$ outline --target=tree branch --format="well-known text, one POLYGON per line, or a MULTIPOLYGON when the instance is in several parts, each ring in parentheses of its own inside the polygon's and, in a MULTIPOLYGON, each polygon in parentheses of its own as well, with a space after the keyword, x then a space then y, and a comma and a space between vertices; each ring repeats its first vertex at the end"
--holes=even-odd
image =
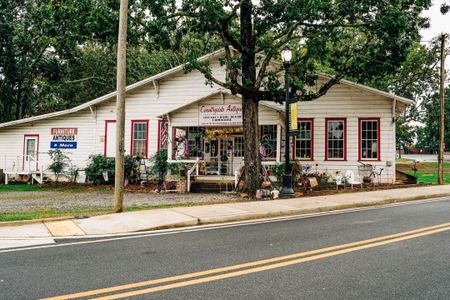
POLYGON ((233 17, 237 16, 237 9, 241 7, 243 0, 241 0, 232 10, 230 14, 226 17, 219 20, 220 25, 221 29, 221 34, 229 44, 237 50, 242 53, 243 49, 242 45, 232 36, 229 30, 230 21, 231 21, 233 17))
POLYGON ((65 83, 70 84, 78 83, 91 80, 94 79, 95 79, 105 82, 105 79, 100 77, 95 76, 91 76, 89 77, 83 78, 75 80, 67 81, 65 81, 65 83))

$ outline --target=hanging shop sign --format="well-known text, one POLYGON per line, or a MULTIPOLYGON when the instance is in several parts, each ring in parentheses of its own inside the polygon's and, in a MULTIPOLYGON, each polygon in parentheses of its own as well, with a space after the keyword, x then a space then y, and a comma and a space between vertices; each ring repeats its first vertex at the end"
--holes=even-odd
POLYGON ((78 128, 52 128, 51 131, 52 138, 50 144, 50 148, 53 149, 77 149, 78 128))
POLYGON ((293 134, 298 132, 298 109, 297 102, 293 103, 292 103, 288 106, 290 106, 290 110, 289 129, 290 133, 292 133, 293 134))
POLYGON ((226 104, 222 105, 199 105, 199 126, 231 126, 242 125, 242 104, 226 104))

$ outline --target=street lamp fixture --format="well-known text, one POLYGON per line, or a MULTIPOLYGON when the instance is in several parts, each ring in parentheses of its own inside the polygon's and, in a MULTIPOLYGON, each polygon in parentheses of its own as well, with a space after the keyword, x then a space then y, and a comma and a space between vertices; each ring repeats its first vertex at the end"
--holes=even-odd
POLYGON ((286 66, 286 64, 290 64, 290 62, 292 58, 292 52, 289 47, 286 46, 282 51, 281 54, 283 62, 286 66))
POLYGON ((280 193, 280 198, 291 198, 296 196, 292 187, 292 178, 290 160, 290 137, 289 132, 290 108, 289 85, 289 78, 288 71, 289 73, 290 62, 292 58, 292 52, 287 46, 282 50, 281 54, 285 71, 285 167, 284 174, 282 178, 282 185, 280 193))

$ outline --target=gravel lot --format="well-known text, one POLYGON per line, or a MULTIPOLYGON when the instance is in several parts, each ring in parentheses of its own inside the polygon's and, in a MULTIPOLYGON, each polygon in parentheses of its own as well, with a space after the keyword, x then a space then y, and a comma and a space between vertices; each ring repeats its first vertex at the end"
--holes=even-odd
MULTIPOLYGON (((24 211, 49 210, 60 211, 62 212, 77 209, 81 209, 85 210, 89 209, 112 208, 114 200, 113 196, 113 192, 69 192, 37 191, 15 192, 0 192, 0 213, 24 211)), ((136 205, 149 205, 153 206, 167 204, 190 203, 221 203, 241 200, 238 196, 231 194, 224 194, 214 193, 208 194, 192 193, 188 194, 166 193, 159 194, 155 193, 125 193, 124 198, 124 208, 136 205)))

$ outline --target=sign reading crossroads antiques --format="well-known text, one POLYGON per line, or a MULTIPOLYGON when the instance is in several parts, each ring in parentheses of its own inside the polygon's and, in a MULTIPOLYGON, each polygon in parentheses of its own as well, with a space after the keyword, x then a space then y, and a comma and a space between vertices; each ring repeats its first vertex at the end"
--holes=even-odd
POLYGON ((199 126, 233 126, 242 125, 242 104, 225 104, 223 105, 200 105, 198 114, 199 118, 199 126))
POLYGON ((50 143, 50 148, 53 149, 77 149, 77 143, 78 129, 76 128, 51 128, 51 131, 52 139, 50 143))

